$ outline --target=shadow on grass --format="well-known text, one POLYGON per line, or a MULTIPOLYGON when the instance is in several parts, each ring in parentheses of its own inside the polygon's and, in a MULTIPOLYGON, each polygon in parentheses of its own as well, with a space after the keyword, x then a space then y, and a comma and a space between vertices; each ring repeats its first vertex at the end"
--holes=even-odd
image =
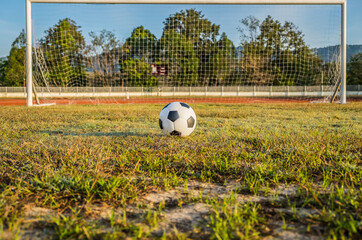
POLYGON ((154 135, 154 134, 143 133, 131 132, 97 132, 83 133, 79 133, 60 131, 56 131, 58 130, 53 131, 49 130, 44 130, 46 131, 39 131, 40 133, 52 135, 74 136, 96 136, 100 137, 104 136, 109 137, 124 137, 131 136, 144 137, 148 137, 154 135))

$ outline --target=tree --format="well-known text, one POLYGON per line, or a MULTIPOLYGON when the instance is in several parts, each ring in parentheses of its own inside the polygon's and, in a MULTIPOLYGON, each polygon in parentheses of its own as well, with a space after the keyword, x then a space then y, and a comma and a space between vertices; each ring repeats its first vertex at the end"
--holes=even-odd
POLYGON ((123 49, 127 54, 130 58, 134 58, 141 59, 144 61, 148 62, 152 62, 154 55, 156 52, 157 39, 155 35, 151 33, 148 29, 146 29, 142 26, 138 26, 140 27, 135 28, 132 33, 130 37, 126 39, 123 49))
POLYGON ((198 74, 199 82, 204 85, 208 85, 213 77, 213 73, 210 70, 210 66, 212 63, 212 54, 214 50, 213 48, 217 42, 217 37, 219 36, 219 32, 220 26, 212 23, 212 22, 205 18, 201 11, 197 11, 194 9, 187 9, 189 10, 179 12, 168 17, 164 23, 163 33, 167 35, 171 31, 180 35, 184 39, 188 42, 192 44, 195 51, 199 60, 198 74))
POLYGON ((85 47, 85 41, 80 29, 81 27, 76 25, 75 21, 68 18, 59 20, 57 24, 45 31, 46 35, 41 41, 41 46, 49 72, 49 77, 48 81, 53 85, 66 87, 67 86, 80 86, 84 85, 84 80, 86 76, 84 60, 82 53, 85 47))
POLYGON ((122 75, 122 87, 125 81, 128 86, 153 86, 157 85, 157 78, 151 75, 151 63, 153 63, 155 58, 157 42, 157 38, 150 31, 146 29, 142 26, 138 26, 140 27, 135 28, 130 36, 122 47, 122 56, 120 60, 121 71, 122 75))
POLYGON ((210 64, 211 70, 213 74, 213 82, 215 83, 210 82, 210 85, 225 85, 230 84, 225 81, 226 79, 231 80, 230 77, 235 67, 237 54, 236 53, 236 49, 232 41, 227 37, 225 33, 222 33, 221 37, 215 45, 214 50, 211 57, 210 64))
POLYGON ((209 20, 205 18, 201 11, 197 11, 194 9, 189 9, 185 11, 182 10, 175 14, 168 17, 164 23, 164 27, 163 31, 166 32, 172 30, 176 31, 179 34, 185 37, 187 40, 192 42, 196 47, 200 47, 207 42, 216 42, 216 39, 219 34, 220 25, 212 24, 209 20))
MULTIPOLYGON (((92 70, 94 80, 98 82, 91 85, 110 86, 115 84, 120 78, 120 73, 118 68, 119 60, 121 53, 121 46, 114 33, 104 29, 98 34, 91 31, 89 35, 91 40, 89 45, 87 45, 84 52, 87 57, 87 67, 92 70)), ((90 83, 87 84, 90 85, 90 83)))
POLYGON ((354 85, 358 85, 362 84, 362 53, 360 53, 352 56, 347 66, 347 84, 354 85))
POLYGON ((126 59, 121 61, 121 67, 122 71, 125 75, 125 79, 127 83, 128 86, 153 86, 157 85, 157 79, 153 76, 151 74, 151 69, 150 65, 143 61, 139 59, 126 59))
POLYGON ((254 85, 267 85, 272 84, 274 78, 269 72, 268 63, 269 65, 269 56, 263 53, 263 45, 258 39, 261 34, 260 29, 260 20, 259 20, 252 16, 248 16, 240 21, 242 26, 238 29, 241 35, 241 40, 242 42, 240 48, 242 49, 241 52, 240 67, 242 75, 242 83, 250 83, 254 85))
POLYGON ((179 34, 175 30, 171 30, 164 32, 159 42, 160 56, 160 61, 168 67, 168 72, 169 78, 168 83, 174 86, 193 86, 198 84, 198 77, 199 59, 197 58, 197 54, 191 41, 189 41, 183 36, 179 34))
POLYGON ((302 85, 315 84, 317 80, 312 77, 321 72, 322 60, 305 44, 303 33, 292 23, 287 21, 283 24, 269 16, 262 22, 251 16, 240 21, 244 26, 238 29, 241 34, 242 42, 241 46, 242 50, 242 57, 240 63, 244 73, 245 81, 260 85, 302 85))
POLYGON ((10 52, 7 60, 3 60, 0 67, 1 68, 2 76, 0 76, 1 84, 5 86, 24 86, 26 73, 25 66, 25 60, 26 42, 25 33, 23 29, 22 31, 12 44, 10 52))
POLYGON ((4 58, 0 58, 0 86, 4 85, 4 73, 5 67, 7 63, 5 56, 4 58))

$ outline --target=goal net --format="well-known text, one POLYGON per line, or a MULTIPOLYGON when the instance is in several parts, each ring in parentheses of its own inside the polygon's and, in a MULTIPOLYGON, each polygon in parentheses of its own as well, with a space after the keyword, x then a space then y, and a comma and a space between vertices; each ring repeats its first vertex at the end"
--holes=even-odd
POLYGON ((215 5, 179 4, 76 4, 32 3, 33 50, 32 55, 33 89, 37 99, 41 102, 54 102, 66 104, 85 103, 166 102, 174 100, 190 102, 197 101, 210 102, 307 101, 328 102, 338 90, 341 77, 341 5, 235 5, 219 4, 215 5))

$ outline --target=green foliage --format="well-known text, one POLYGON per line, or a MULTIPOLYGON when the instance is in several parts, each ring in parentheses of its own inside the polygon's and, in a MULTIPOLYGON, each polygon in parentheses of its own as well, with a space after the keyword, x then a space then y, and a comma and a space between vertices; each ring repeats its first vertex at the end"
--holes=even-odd
POLYGON ((26 76, 25 63, 26 41, 24 29, 22 31, 16 39, 12 44, 12 47, 6 61, 2 61, 0 64, 0 84, 4 86, 25 86, 25 78, 26 76))
POLYGON ((360 53, 353 56, 352 56, 347 66, 347 84, 354 85, 358 85, 362 84, 362 53, 360 53))
POLYGON ((151 74, 151 69, 150 65, 143 61, 139 59, 125 59, 127 60, 122 60, 120 64, 121 66, 122 72, 125 76, 124 77, 126 83, 130 86, 153 86, 157 85, 157 79, 153 76, 151 74))
POLYGON ((163 31, 166 32, 171 30, 175 31, 186 38, 187 40, 192 42, 196 48, 200 50, 204 47, 207 47, 208 44, 216 42, 216 39, 219 33, 220 26, 212 23, 207 19, 205 18, 201 11, 197 11, 194 9, 189 9, 185 11, 181 10, 181 11, 172 15, 166 19, 164 23, 164 27, 163 31))
POLYGON ((55 86, 62 86, 64 87, 72 85, 79 85, 85 77, 85 67, 82 60, 83 58, 82 51, 85 47, 85 42, 80 29, 80 26, 77 26, 75 21, 68 18, 59 20, 57 24, 45 31, 46 36, 41 41, 41 47, 46 50, 44 52, 45 60, 49 69, 49 77, 48 81, 55 86))
POLYGON ((235 67, 237 63, 236 58, 236 49, 234 45, 231 40, 227 37, 225 33, 223 33, 213 48, 213 52, 210 59, 210 68, 212 72, 213 77, 209 84, 210 85, 224 85, 233 84, 232 79, 232 72, 235 67))
POLYGON ((25 82, 25 49, 12 48, 9 55, 7 63, 4 69, 4 78, 3 85, 6 86, 24 86, 25 82))
POLYGON ((154 56, 157 43, 157 39, 149 30, 144 28, 143 26, 138 26, 140 27, 135 28, 132 33, 131 35, 126 41, 123 47, 128 57, 134 58, 141 59, 145 61, 148 60, 152 60, 154 56))
POLYGON ((283 24, 269 16, 262 22, 255 18, 250 16, 241 21, 244 27, 239 28, 242 39, 242 54, 241 65, 242 71, 246 74, 244 79, 257 85, 310 85, 316 84, 317 80, 312 78, 321 72, 322 61, 305 43, 303 33, 292 23, 287 21, 283 24))
POLYGON ((172 77, 169 77, 168 83, 174 86, 192 86, 198 84, 198 78, 199 60, 195 51, 192 43, 183 36, 174 31, 175 30, 170 30, 163 33, 163 35, 159 42, 160 56, 160 61, 168 67, 168 74, 172 77))
POLYGON ((159 40, 148 30, 141 26, 134 29, 131 35, 126 41, 122 48, 122 57, 120 61, 123 77, 129 86, 133 85, 138 86, 144 81, 148 86, 156 85, 162 79, 164 85, 175 86, 220 85, 225 83, 225 79, 231 74, 236 56, 236 51, 234 45, 227 37, 225 33, 218 39, 220 26, 214 24, 204 17, 203 13, 189 8, 188 10, 179 12, 168 17, 164 23, 163 35, 159 40), (159 77, 152 77, 143 70, 147 69, 146 64, 160 64, 166 66, 168 74, 165 78, 159 77))
POLYGON ((4 78, 4 73, 5 67, 7 63, 6 58, 0 58, 0 85, 1 87, 4 83, 3 84, 4 78))
POLYGON ((149 31, 142 26, 139 26, 133 30, 132 34, 126 41, 122 48, 123 55, 120 60, 121 71, 122 75, 122 87, 125 83, 128 86, 153 86, 157 85, 157 78, 151 75, 151 67, 149 63, 153 62, 155 51, 154 53, 157 42, 157 38, 149 31))
MULTIPOLYGON (((220 26, 212 23, 212 22, 205 18, 201 11, 197 11, 194 9, 189 9, 185 11, 182 10, 168 17, 164 23, 164 31, 163 36, 167 35, 171 31, 180 35, 180 38, 185 40, 192 45, 198 59, 198 65, 197 67, 198 75, 195 79, 192 72, 190 77, 194 78, 190 81, 192 86, 193 82, 198 79, 198 85, 208 85, 213 84, 214 75, 215 73, 209 70, 213 68, 213 63, 217 63, 216 56, 213 59, 213 54, 218 54, 215 50, 219 33, 220 26)), ((196 64, 196 59, 190 61, 192 62, 187 61, 186 64, 196 64)))

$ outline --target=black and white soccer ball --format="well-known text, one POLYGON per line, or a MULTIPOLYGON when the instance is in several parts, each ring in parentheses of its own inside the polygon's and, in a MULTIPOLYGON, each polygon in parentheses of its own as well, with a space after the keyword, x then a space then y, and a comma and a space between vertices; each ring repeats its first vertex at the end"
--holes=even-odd
POLYGON ((166 105, 161 111, 159 117, 159 125, 163 133, 172 135, 187 136, 191 134, 194 130, 196 126, 196 116, 194 110, 188 105, 184 103, 180 102, 173 102, 166 105))

